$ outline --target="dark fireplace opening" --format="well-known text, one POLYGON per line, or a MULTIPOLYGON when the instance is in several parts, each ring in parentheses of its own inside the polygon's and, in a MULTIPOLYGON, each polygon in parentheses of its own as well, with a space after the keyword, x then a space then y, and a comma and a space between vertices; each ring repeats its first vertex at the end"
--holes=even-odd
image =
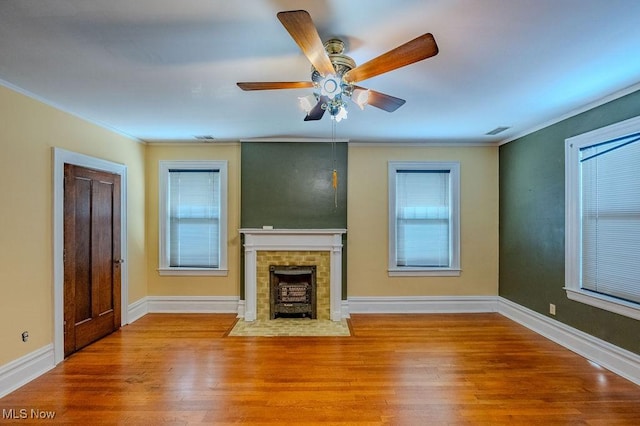
POLYGON ((270 271, 270 319, 283 318, 306 318, 317 319, 316 298, 316 266, 290 266, 292 265, 283 266, 271 265, 269 269, 270 271))

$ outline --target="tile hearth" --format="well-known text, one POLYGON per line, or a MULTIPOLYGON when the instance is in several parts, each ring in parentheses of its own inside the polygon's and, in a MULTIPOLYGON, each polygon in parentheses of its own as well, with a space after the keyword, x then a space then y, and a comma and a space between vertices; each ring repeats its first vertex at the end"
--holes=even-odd
POLYGON ((291 319, 287 318, 279 318, 274 320, 258 320, 250 322, 238 320, 228 335, 233 337, 237 336, 254 337, 293 336, 308 337, 312 336, 317 337, 329 336, 342 337, 352 336, 346 319, 339 321, 302 319, 302 318, 291 319))

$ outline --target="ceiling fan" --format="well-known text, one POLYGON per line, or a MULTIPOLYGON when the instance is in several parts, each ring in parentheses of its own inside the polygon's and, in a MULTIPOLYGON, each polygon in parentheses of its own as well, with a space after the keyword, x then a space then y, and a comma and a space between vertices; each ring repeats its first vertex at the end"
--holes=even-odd
POLYGON ((438 47, 432 34, 426 33, 361 65, 356 66, 355 60, 344 54, 344 42, 334 38, 323 43, 308 12, 304 10, 278 12, 277 16, 312 65, 311 81, 279 82, 237 82, 238 86, 244 91, 263 90, 313 88, 313 94, 299 98, 301 106, 307 113, 305 121, 320 120, 326 111, 338 122, 347 117, 346 100, 348 97, 362 109, 368 104, 392 113, 406 102, 402 99, 356 85, 362 81, 434 56, 438 53, 438 47))

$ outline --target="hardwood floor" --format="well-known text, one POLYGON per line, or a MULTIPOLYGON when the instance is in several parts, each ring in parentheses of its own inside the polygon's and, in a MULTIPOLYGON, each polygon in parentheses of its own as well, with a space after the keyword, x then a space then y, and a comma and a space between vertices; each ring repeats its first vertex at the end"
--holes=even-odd
POLYGON ((234 315, 204 314, 151 314, 71 356, 51 371, 0 400, 4 421, 12 408, 18 416, 23 408, 28 418, 17 423, 43 422, 30 417, 32 410, 56 412, 54 422, 73 424, 220 424, 231 423, 310 424, 394 424, 399 425, 496 424, 591 424, 595 425, 640 424, 640 388, 498 314, 352 315, 352 337, 231 337, 225 336, 235 320, 234 315))

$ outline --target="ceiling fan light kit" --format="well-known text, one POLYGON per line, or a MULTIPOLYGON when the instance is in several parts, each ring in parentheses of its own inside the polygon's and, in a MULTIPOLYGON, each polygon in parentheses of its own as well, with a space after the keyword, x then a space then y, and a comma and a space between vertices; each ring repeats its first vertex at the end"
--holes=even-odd
POLYGON ((364 110, 364 108, 368 103, 370 91, 367 89, 354 88, 351 97, 352 101, 362 110, 364 110))
POLYGON ((298 98, 301 109, 307 114, 311 111, 317 102, 317 98, 314 94, 310 94, 303 97, 298 98))
POLYGON ((405 100, 355 85, 356 83, 434 56, 438 53, 438 47, 432 35, 427 33, 381 55, 358 67, 352 58, 344 54, 344 41, 334 38, 322 43, 316 28, 308 12, 301 10, 278 12, 277 17, 312 65, 311 82, 237 82, 238 86, 244 91, 313 88, 313 94, 298 98, 301 107, 307 114, 304 121, 319 120, 323 117, 325 111, 329 112, 330 117, 337 122, 347 118, 347 106, 346 99, 351 99, 361 110, 368 104, 388 112, 393 112, 405 103, 405 100))

